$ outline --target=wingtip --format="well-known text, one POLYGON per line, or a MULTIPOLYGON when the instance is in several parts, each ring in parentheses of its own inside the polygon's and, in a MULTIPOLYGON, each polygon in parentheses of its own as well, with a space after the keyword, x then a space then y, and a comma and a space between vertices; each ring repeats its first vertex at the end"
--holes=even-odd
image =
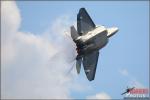
POLYGON ((82 6, 79 11, 81 11, 85 10, 84 6, 83 8, 82 6))
POLYGON ((88 79, 89 81, 93 81, 95 79, 88 79))
POLYGON ((86 9, 83 7, 79 8, 82 9, 86 9))

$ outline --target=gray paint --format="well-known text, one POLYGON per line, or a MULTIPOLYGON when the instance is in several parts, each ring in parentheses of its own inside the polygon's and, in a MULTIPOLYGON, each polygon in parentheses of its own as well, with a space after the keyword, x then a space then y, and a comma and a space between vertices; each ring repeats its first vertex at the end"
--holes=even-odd
POLYGON ((83 63, 83 66, 87 77, 89 81, 90 81, 94 80, 96 71, 97 63, 99 55, 99 50, 105 46, 108 42, 108 38, 115 34, 118 30, 118 28, 117 27, 107 28, 103 26, 96 26, 90 17, 85 9, 86 8, 81 8, 79 11, 78 15, 77 13, 77 32, 74 27, 75 26, 71 26, 71 36, 73 40, 76 44, 77 46, 77 50, 78 54, 76 60, 77 60, 76 65, 77 72, 79 75, 81 67, 81 63, 83 63))

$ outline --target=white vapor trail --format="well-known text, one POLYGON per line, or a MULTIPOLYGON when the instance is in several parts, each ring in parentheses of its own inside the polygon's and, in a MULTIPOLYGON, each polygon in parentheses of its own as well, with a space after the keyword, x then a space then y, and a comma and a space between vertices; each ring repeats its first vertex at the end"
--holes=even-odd
POLYGON ((1 26, 2 30, 1 37, 2 41, 1 46, 1 55, 2 53, 1 60, 1 95, 3 99, 51 99, 49 98, 56 99, 61 99, 70 98, 70 91, 75 85, 83 88, 81 84, 73 83, 73 78, 75 74, 66 76, 66 72, 71 68, 72 63, 69 62, 76 57, 75 44, 68 38, 66 38, 65 33, 66 29, 69 34, 69 27, 73 22, 69 20, 69 16, 63 16, 56 19, 49 29, 44 33, 40 35, 36 35, 32 33, 21 32, 18 30, 20 26, 22 17, 21 19, 20 11, 17 6, 15 2, 6 1, 2 1, 1 4, 2 8, 1 9, 1 26))

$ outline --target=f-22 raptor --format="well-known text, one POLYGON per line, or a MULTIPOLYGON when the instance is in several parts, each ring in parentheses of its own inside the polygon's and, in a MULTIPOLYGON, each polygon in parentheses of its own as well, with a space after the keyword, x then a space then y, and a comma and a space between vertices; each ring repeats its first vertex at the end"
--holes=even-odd
POLYGON ((108 39, 118 31, 118 29, 117 27, 107 28, 106 27, 101 25, 102 26, 96 26, 89 15, 85 9, 86 8, 80 8, 79 13, 77 15, 77 32, 74 26, 71 26, 71 36, 77 47, 76 49, 78 54, 76 58, 76 66, 77 72, 79 75, 81 67, 81 63, 83 63, 83 66, 87 77, 89 81, 90 81, 94 80, 95 76, 96 70, 99 54, 99 50, 103 48, 108 42, 108 39))

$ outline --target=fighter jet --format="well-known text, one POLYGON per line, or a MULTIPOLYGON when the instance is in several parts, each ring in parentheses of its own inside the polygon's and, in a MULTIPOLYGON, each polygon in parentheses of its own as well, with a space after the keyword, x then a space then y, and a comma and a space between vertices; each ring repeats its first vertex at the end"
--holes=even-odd
POLYGON ((80 8, 79 13, 77 15, 77 31, 74 26, 71 26, 71 36, 77 47, 76 49, 77 51, 76 64, 77 73, 79 74, 80 72, 81 67, 81 63, 83 63, 84 70, 89 81, 90 81, 94 80, 95 76, 96 70, 99 54, 99 50, 103 48, 108 42, 108 39, 115 34, 118 30, 118 28, 116 27, 106 28, 105 26, 99 25, 101 26, 96 26, 87 12, 85 8, 80 8))
POLYGON ((127 87, 126 91, 120 95, 122 95, 128 93, 134 89, 136 87, 129 88, 127 87))

